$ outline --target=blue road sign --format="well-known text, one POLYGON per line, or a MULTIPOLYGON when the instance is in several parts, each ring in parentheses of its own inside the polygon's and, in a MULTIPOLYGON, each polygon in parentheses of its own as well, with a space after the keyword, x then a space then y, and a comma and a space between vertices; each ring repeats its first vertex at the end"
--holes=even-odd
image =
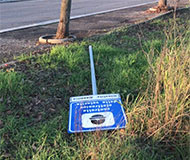
POLYGON ((69 120, 68 129, 68 133, 85 132, 99 130, 105 130, 116 129, 125 128, 127 121, 125 113, 121 103, 121 99, 119 94, 104 94, 100 95, 91 95, 85 96, 71 97, 70 100, 69 120))

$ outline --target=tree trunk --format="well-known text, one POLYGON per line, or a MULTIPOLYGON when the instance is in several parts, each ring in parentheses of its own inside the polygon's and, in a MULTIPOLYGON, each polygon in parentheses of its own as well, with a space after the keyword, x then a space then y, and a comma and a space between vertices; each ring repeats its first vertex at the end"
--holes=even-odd
POLYGON ((61 39, 66 37, 69 36, 69 24, 70 18, 71 4, 71 0, 62 0, 61 5, 60 18, 59 23, 57 29, 56 35, 56 39, 61 39))
POLYGON ((158 7, 162 8, 167 6, 167 0, 159 0, 158 5, 158 7))

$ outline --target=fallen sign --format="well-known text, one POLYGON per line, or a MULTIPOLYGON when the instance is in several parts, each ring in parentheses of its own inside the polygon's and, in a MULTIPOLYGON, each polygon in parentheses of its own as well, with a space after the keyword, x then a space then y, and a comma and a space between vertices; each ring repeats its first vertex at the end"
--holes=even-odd
POLYGON ((82 96, 72 97, 70 99, 69 122, 68 127, 68 133, 86 132, 100 130, 105 130, 118 129, 125 128, 127 123, 126 115, 123 106, 122 108, 122 103, 121 98, 119 94, 97 94, 97 92, 95 74, 93 58, 92 46, 89 46, 90 63, 91 67, 91 71, 92 87, 93 95, 82 96))

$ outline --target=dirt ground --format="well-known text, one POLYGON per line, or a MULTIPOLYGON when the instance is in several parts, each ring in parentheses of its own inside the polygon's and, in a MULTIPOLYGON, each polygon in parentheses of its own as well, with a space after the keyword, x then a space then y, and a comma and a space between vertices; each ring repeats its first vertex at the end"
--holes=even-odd
MULTIPOLYGON (((112 12, 87 17, 71 20, 70 25, 70 33, 76 36, 78 41, 83 39, 83 38, 106 33, 115 28, 120 27, 126 25, 130 25, 145 21, 160 15, 155 13, 148 13, 147 10, 152 7, 157 5, 155 4, 141 6, 112 12)), ((56 34, 57 24, 52 24, 50 25, 42 26, 25 29, 9 32, 4 33, 0 34, 0 64, 13 60, 14 57, 23 54, 28 54, 32 53, 33 54, 46 52, 50 50, 53 45, 43 45, 38 43, 38 38, 43 35, 52 34, 56 34)), ((185 7, 189 6, 189 0, 181 0, 178 4, 179 7, 185 7)), ((172 5, 172 3, 169 4, 172 5)))

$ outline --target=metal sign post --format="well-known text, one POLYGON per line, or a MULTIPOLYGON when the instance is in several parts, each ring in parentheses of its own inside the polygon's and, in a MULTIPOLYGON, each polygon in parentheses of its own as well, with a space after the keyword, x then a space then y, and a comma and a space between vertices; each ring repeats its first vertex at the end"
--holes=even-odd
POLYGON ((96 84, 95 71, 94 66, 93 55, 92 46, 89 46, 89 51, 90 59, 91 71, 91 75, 92 87, 93 95, 97 95, 97 89, 96 84))
POLYGON ((127 123, 126 115, 122 106, 121 98, 119 94, 97 94, 96 80, 95 76, 95 72, 93 59, 93 55, 92 46, 89 46, 90 63, 91 67, 91 75, 92 87, 93 95, 82 96, 72 97, 70 99, 69 122, 68 127, 68 133, 86 132, 100 130, 105 130, 116 129, 125 128, 125 127, 127 123))

